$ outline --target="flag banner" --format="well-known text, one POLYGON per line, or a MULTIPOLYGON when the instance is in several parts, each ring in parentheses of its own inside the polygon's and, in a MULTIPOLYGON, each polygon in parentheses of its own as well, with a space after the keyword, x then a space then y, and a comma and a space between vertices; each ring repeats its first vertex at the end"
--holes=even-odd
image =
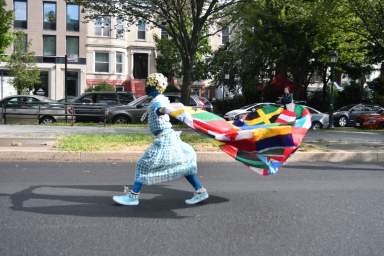
POLYGON ((221 117, 210 112, 191 107, 187 107, 177 102, 177 104, 172 104, 172 107, 166 110, 169 115, 181 121, 196 131, 204 134, 216 140, 221 150, 238 161, 249 167, 252 171, 265 176, 276 174, 288 158, 292 154, 297 150, 311 125, 311 117, 309 111, 304 107, 300 105, 295 105, 294 111, 290 111, 281 107, 273 106, 265 106, 249 113, 241 119, 233 121, 227 121, 221 117))

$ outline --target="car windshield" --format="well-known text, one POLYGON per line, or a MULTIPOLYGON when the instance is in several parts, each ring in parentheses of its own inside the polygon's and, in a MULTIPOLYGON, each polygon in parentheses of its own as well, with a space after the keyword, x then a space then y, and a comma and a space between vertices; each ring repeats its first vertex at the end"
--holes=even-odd
POLYGON ((247 105, 240 108, 241 109, 247 109, 256 105, 257 104, 249 104, 251 105, 247 105))
POLYGON ((143 101, 149 96, 146 95, 144 96, 142 96, 134 100, 127 104, 129 106, 134 106, 143 101))
POLYGON ((40 101, 45 102, 53 103, 54 102, 58 102, 56 101, 43 96, 32 96, 34 97, 40 101))
POLYGON ((336 111, 347 111, 355 105, 348 105, 343 107, 342 107, 336 111))

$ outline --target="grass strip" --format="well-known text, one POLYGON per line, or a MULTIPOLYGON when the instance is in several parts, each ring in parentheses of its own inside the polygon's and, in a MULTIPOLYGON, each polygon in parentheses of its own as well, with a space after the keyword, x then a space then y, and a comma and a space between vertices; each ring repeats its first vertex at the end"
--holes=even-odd
MULTIPOLYGON (((127 134, 83 134, 64 136, 59 137, 57 141, 57 146, 60 151, 88 151, 86 152, 95 151, 120 151, 139 150, 143 150, 151 144, 155 137, 149 134, 133 133, 127 134)), ((212 139, 196 134, 186 133, 182 133, 181 139, 185 142, 192 145, 197 151, 214 151, 218 150, 217 146, 212 144, 212 139)))

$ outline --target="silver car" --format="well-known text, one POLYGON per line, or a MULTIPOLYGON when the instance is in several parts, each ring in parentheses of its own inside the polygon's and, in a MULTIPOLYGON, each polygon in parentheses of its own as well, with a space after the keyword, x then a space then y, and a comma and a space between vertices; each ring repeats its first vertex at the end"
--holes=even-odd
POLYGON ((17 95, 4 98, 0 102, 0 122, 4 124, 9 123, 26 123, 33 123, 37 122, 40 124, 49 124, 55 122, 59 120, 65 120, 65 109, 63 105, 57 102, 46 97, 34 95, 17 95))
MULTIPOLYGON (((248 105, 241 108, 230 111, 225 114, 224 117, 227 120, 233 120, 243 115, 254 111, 259 108, 263 107, 267 105, 277 106, 281 106, 279 104, 271 103, 256 103, 254 104, 248 105)), ((325 113, 323 113, 311 107, 302 105, 305 107, 310 111, 312 123, 312 127, 311 128, 315 130, 318 129, 323 128, 328 126, 329 122, 329 115, 325 113)))
POLYGON ((278 106, 279 106, 279 104, 264 102, 262 103, 256 103, 242 107, 238 109, 232 110, 226 113, 225 112, 224 119, 229 120, 234 120, 239 117, 243 115, 254 111, 267 105, 278 106))
POLYGON ((311 119, 312 123, 311 129, 315 130, 328 127, 329 123, 329 115, 325 113, 323 113, 313 108, 308 106, 303 106, 308 109, 311 115, 311 119))
MULTIPOLYGON (((110 122, 119 124, 132 123, 138 123, 146 121, 146 115, 143 116, 151 102, 152 98, 146 95, 141 97, 134 100, 126 105, 110 107, 107 111, 107 121, 110 122)), ((191 95, 190 100, 189 106, 194 106, 194 107, 203 109, 208 111, 212 111, 213 107, 209 101, 203 98, 196 95, 191 95)), ((171 103, 181 102, 181 98, 180 94, 176 93, 164 93, 169 99, 171 103)))

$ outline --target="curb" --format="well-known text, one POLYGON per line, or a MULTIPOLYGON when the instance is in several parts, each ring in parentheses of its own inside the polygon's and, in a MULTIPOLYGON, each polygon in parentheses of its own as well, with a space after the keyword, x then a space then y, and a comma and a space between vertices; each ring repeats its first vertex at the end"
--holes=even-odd
MULTIPOLYGON (((144 151, 116 152, 65 152, 34 150, 25 151, 11 150, 0 150, 0 161, 3 162, 26 161, 47 161, 66 162, 70 161, 83 162, 99 162, 103 161, 118 162, 136 162, 142 155, 144 151)), ((355 152, 336 151, 332 152, 296 152, 287 162, 330 162, 334 163, 349 162, 377 162, 381 163, 384 162, 384 152, 371 151, 363 152, 355 152)), ((231 162, 234 160, 223 152, 197 152, 197 157, 199 162, 231 162)))

